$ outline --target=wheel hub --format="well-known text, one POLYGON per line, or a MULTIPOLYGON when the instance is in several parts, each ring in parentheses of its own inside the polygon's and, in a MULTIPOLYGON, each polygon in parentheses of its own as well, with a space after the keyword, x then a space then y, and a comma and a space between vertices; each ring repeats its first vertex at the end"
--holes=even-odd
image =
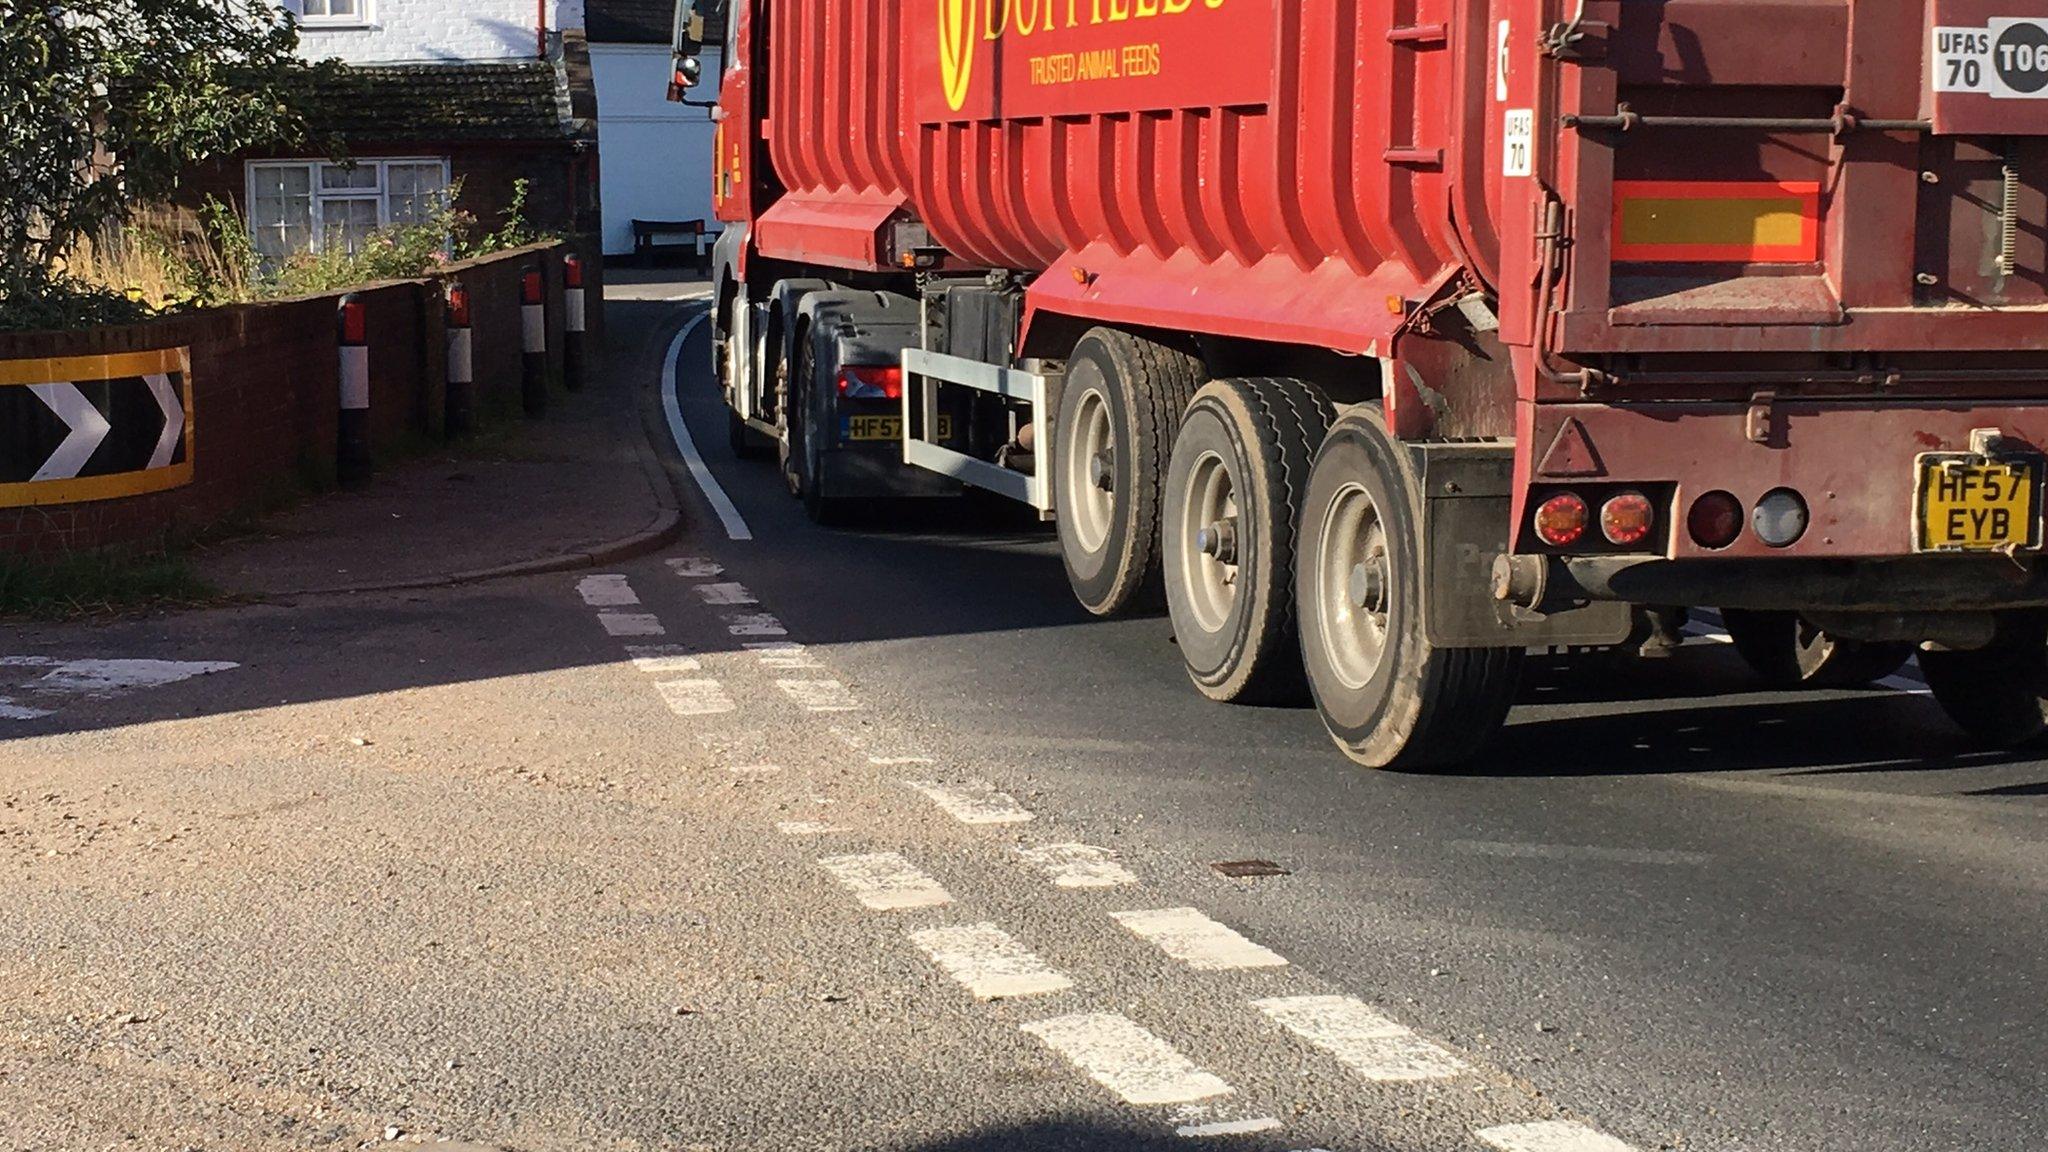
POLYGON ((1234 565, 1238 563, 1238 526, 1234 519, 1214 521, 1199 531, 1196 537, 1196 549, 1221 564, 1234 565))
POLYGON ((1384 556, 1379 556, 1377 562, 1363 561, 1351 568, 1348 579, 1348 591, 1351 604, 1357 609, 1376 614, 1383 613, 1385 609, 1385 593, 1384 556))
POLYGON ((1090 483, 1098 490, 1106 493, 1113 492, 1115 487, 1115 462, 1111 450, 1105 449, 1094 454, 1090 459, 1089 470, 1090 483))
POLYGON ((1321 646, 1330 668, 1348 689, 1363 689, 1379 672, 1390 642, 1394 600, 1387 530, 1372 496, 1362 485, 1349 484, 1332 497, 1314 555, 1314 580, 1321 646))

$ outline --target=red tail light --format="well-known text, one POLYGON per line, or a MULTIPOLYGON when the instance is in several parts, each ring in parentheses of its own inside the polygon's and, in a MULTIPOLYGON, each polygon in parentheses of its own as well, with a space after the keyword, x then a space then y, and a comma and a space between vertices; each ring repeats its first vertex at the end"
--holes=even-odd
POLYGON ((530 271, 524 274, 522 281, 522 302, 526 305, 538 305, 544 303, 544 291, 542 274, 537 271, 530 271))
POLYGON ((367 325, 365 305, 353 295, 343 298, 339 309, 338 322, 340 343, 347 345, 367 345, 366 329, 367 325))
POLYGON ((903 379, 901 366, 848 366, 841 369, 838 378, 838 391, 841 396, 851 399, 877 399, 900 400, 902 396, 903 379))
POLYGON ((1692 504, 1687 517, 1687 529, 1694 542, 1704 548, 1721 549, 1733 544, 1742 530, 1744 509, 1740 501, 1730 493, 1723 491, 1711 491, 1701 496, 1692 504))
POLYGON ((466 286, 459 283, 449 285, 447 302, 448 314, 448 324, 453 327, 468 327, 472 326, 470 296, 466 286))
POLYGON ((1601 513, 1601 527, 1603 535, 1612 544, 1626 547, 1641 543, 1650 536, 1655 524, 1655 510, 1650 500, 1640 492, 1626 491, 1609 498, 1603 505, 1601 513))
POLYGON ((572 289, 579 289, 584 286, 583 277, 583 262, 577 257, 572 255, 564 258, 564 275, 565 287, 572 289))
POLYGON ((1534 514, 1534 526, 1537 537, 1546 545, 1557 548, 1567 547, 1577 542, 1584 536, 1589 520, 1588 506, 1582 498, 1573 493, 1565 492, 1552 496, 1540 505, 1534 514))

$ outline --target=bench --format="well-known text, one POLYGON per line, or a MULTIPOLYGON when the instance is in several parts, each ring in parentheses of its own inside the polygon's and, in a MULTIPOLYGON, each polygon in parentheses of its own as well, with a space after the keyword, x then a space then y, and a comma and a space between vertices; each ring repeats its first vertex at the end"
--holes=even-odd
POLYGON ((709 271, 711 245, 719 233, 708 230, 704 220, 666 221, 633 219, 632 224, 636 260, 641 267, 651 267, 656 249, 664 246, 689 247, 698 268, 709 271))

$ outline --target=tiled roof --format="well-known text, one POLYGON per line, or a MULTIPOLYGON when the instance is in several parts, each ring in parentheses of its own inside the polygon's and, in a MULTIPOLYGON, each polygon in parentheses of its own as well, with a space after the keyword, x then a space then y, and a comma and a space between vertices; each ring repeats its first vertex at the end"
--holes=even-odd
POLYGON ((344 67, 313 80, 307 104, 309 126, 315 137, 338 135, 345 140, 500 141, 565 140, 577 136, 577 126, 570 116, 566 86, 553 63, 537 59, 529 61, 415 64, 344 67))
POLYGON ((675 6, 673 0, 586 0, 586 31, 591 43, 668 44, 671 39, 675 6))

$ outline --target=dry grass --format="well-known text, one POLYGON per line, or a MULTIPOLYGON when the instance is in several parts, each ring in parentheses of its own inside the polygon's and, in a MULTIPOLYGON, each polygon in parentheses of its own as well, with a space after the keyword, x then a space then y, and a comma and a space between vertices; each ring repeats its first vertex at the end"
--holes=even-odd
POLYGON ((194 213, 181 209, 160 208, 144 212, 128 224, 81 246, 67 262, 66 272, 82 281, 111 290, 155 311, 191 304, 222 303, 250 299, 251 289, 245 268, 224 254, 206 224, 194 213))

